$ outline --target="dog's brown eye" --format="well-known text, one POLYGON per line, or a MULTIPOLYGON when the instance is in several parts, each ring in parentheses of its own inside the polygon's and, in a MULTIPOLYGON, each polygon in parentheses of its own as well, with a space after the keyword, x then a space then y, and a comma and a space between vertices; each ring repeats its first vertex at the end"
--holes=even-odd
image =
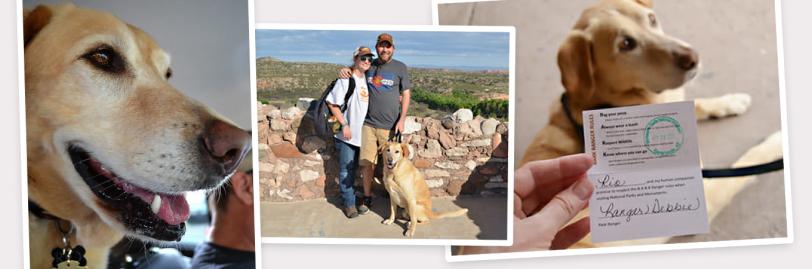
POLYGON ((105 45, 97 48, 83 55, 84 60, 85 59, 95 67, 103 71, 110 73, 120 73, 124 72, 125 68, 124 60, 121 57, 114 49, 110 47, 105 45))
POLYGON ((619 45, 619 48, 621 52, 627 52, 633 50, 637 47, 637 42, 636 40, 632 38, 627 36, 626 38, 625 36, 619 45))
POLYGON ((652 27, 656 27, 657 26, 657 22, 656 18, 654 14, 649 14, 648 17, 650 24, 652 27))
POLYGON ((103 53, 98 52, 93 54, 92 53, 91 57, 95 64, 102 65, 108 65, 109 63, 109 57, 108 55, 103 53))
POLYGON ((172 69, 170 68, 168 68, 165 74, 165 78, 168 79, 172 77, 173 73, 172 69))

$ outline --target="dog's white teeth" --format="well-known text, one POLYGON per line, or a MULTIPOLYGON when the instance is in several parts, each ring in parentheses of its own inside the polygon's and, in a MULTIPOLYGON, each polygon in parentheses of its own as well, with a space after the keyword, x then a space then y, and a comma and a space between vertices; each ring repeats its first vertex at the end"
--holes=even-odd
POLYGON ((159 211, 161 206, 161 199, 160 195, 155 195, 151 204, 151 210, 154 214, 158 214, 159 211))

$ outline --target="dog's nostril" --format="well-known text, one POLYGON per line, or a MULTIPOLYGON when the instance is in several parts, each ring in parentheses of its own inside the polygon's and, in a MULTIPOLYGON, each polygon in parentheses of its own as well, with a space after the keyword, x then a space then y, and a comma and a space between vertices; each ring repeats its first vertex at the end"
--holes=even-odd
POLYGON ((675 60, 678 67, 684 70, 690 70, 695 69, 697 65, 699 60, 698 55, 693 49, 688 48, 684 48, 674 53, 675 60))
POLYGON ((214 120, 207 125, 203 137, 204 145, 211 158, 222 165, 225 173, 229 174, 233 172, 245 155, 251 149, 251 137, 250 133, 225 122, 218 120, 214 120))

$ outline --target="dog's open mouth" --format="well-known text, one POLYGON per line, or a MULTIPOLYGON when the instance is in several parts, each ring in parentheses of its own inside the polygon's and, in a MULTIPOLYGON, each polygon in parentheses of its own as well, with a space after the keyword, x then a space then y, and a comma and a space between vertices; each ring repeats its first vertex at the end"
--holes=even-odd
POLYGON ((135 185, 119 177, 88 152, 76 146, 69 146, 68 151, 75 169, 94 193, 98 197, 103 201, 108 210, 117 212, 119 220, 124 224, 127 229, 136 234, 166 241, 179 241, 185 232, 185 222, 190 216, 189 205, 182 194, 174 194, 158 193, 135 185))

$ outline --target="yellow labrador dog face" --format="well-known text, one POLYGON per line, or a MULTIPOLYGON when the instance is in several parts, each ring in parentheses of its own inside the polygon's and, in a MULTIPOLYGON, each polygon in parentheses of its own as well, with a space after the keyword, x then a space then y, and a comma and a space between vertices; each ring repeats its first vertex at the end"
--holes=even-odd
POLYGON ((699 62, 698 55, 687 43, 665 34, 662 29, 656 15, 651 8, 651 2, 642 0, 604 0, 584 11, 570 35, 559 50, 559 65, 565 87, 571 91, 578 91, 585 95, 620 94, 633 90, 642 90, 658 94, 664 90, 678 88, 697 75, 699 62))
POLYGON ((404 143, 388 142, 381 146, 380 150, 384 163, 388 169, 394 169, 395 167, 401 159, 408 158, 409 154, 409 149, 407 144, 404 143))
POLYGON ((78 223, 98 220, 135 236, 170 241, 179 240, 184 232, 184 221, 189 217, 189 207, 183 196, 184 192, 217 187, 231 175, 250 147, 250 134, 218 116, 172 87, 168 80, 171 76, 170 57, 147 34, 107 13, 79 8, 68 3, 57 6, 41 6, 25 13, 25 67, 29 186, 30 198, 52 214, 78 223))

